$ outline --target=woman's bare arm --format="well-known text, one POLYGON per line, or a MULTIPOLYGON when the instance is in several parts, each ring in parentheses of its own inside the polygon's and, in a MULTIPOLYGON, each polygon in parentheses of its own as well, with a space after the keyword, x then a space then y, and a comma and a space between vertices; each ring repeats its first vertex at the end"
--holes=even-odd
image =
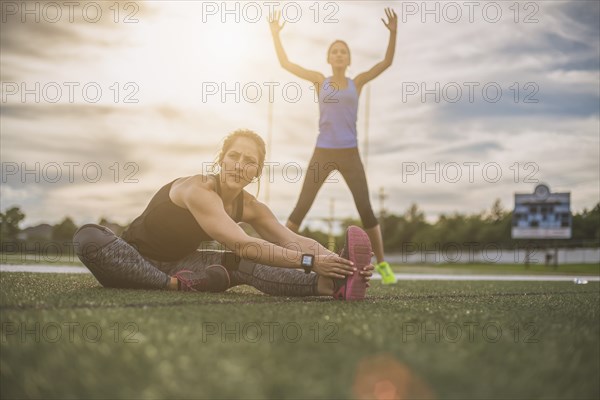
MULTIPOLYGON (((196 184, 191 183, 182 188, 181 199, 203 230, 211 237, 224 245, 240 257, 258 263, 285 268, 301 268, 300 260, 303 253, 297 249, 283 247, 265 240, 249 236, 235 223, 225 211, 220 197, 214 192, 196 184)), ((335 278, 342 278, 347 275, 351 275, 353 270, 350 262, 338 256, 320 255, 315 258, 315 271, 320 275, 335 278)))
POLYGON ((274 14, 270 14, 269 19, 270 27, 278 59, 282 67, 288 71, 302 79, 307 80, 316 85, 321 85, 325 78, 321 73, 306 69, 294 63, 290 62, 283 47, 280 36, 280 32, 285 24, 284 21, 280 26, 280 12, 275 12, 274 14))
POLYGON ((371 69, 356 76, 354 80, 357 90, 359 93, 364 85, 378 76, 388 68, 391 66, 394 57, 396 44, 397 20, 397 16, 393 9, 386 8, 385 12, 388 19, 388 22, 382 19, 383 23, 390 32, 387 50, 384 60, 380 62, 373 67, 371 69))
POLYGON ((315 255, 315 260, 314 271, 321 275, 334 278, 342 278, 352 272, 352 267, 350 261, 344 259, 320 245, 319 243, 311 239, 297 235, 281 224, 266 205, 252 198, 244 208, 244 219, 266 240, 288 249, 295 250, 301 254, 311 254, 315 255))

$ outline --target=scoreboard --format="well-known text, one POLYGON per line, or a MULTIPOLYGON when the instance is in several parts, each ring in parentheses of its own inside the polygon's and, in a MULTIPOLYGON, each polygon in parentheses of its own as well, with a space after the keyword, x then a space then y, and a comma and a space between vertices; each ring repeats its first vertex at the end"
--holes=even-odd
POLYGON ((515 194, 515 205, 512 218, 512 230, 511 234, 513 239, 567 239, 571 238, 571 231, 572 219, 570 209, 570 192, 558 193, 551 193, 547 185, 541 184, 535 187, 534 194, 515 194))

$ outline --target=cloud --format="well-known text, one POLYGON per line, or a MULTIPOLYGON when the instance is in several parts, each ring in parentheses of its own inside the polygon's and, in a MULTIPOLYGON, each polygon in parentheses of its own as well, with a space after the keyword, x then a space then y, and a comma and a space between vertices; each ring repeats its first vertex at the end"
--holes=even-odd
POLYGON ((484 140, 473 143, 466 143, 455 145, 451 145, 438 151, 437 154, 443 155, 462 156, 472 156, 474 155, 486 157, 491 153, 503 150, 503 144, 499 141, 484 140))
MULTIPOLYGON (((33 184, 12 179, 2 185, 3 202, 22 203, 29 221, 61 219, 67 212, 79 221, 96 221, 101 215, 127 222, 138 215, 157 189, 172 179, 202 171, 202 163, 211 161, 224 135, 242 126, 257 130, 266 139, 268 131, 268 104, 264 97, 257 103, 213 96, 209 101, 202 101, 202 84, 208 82, 242 83, 255 82, 299 83, 304 93, 296 104, 285 100, 278 89, 273 109, 271 161, 295 162, 303 169, 307 165, 318 134, 318 108, 308 84, 279 67, 266 21, 222 24, 216 16, 211 23, 198 23, 199 3, 139 3, 138 24, 114 24, 108 2, 100 4, 107 10, 101 22, 1 24, 1 78, 3 82, 99 82, 106 93, 98 104, 88 104, 79 99, 74 103, 21 103, 18 95, 1 105, 2 162, 30 163, 99 162, 104 172, 102 181, 91 183, 79 176, 75 181, 33 184), (138 85, 137 104, 114 103, 110 85, 133 81, 138 85), (138 183, 129 185, 123 182, 126 162, 136 162, 138 183), (119 183, 113 182, 113 164, 118 163, 119 183)), ((522 181, 537 165, 536 179, 549 183, 552 189, 571 191, 575 210, 593 206, 598 201, 600 105, 598 2, 541 2, 536 14, 537 24, 514 23, 509 2, 503 4, 503 19, 494 25, 478 17, 474 23, 422 22, 418 15, 399 25, 396 53, 393 65, 369 85, 371 94, 368 133, 369 148, 365 148, 366 92, 362 93, 357 126, 374 208, 378 208, 377 193, 382 186, 389 195, 385 206, 392 212, 401 213, 414 201, 430 215, 486 210, 498 196, 508 207, 514 192, 531 192, 535 184, 522 181), (403 181, 402 162, 443 166, 451 163, 480 162, 474 182, 434 182, 428 174, 423 184, 420 174, 403 181), (404 83, 424 83, 428 89, 456 82, 464 88, 462 100, 454 103, 428 95, 423 102, 420 94, 403 98, 404 83), (494 104, 482 98, 481 86, 494 81, 503 89, 501 100, 494 104), (503 175, 497 183, 485 182, 480 166, 492 162, 500 165, 503 175), (469 103, 464 82, 479 82, 476 100, 469 103), (534 92, 527 82, 537 83, 536 103, 523 103, 524 98, 534 92), (519 102, 514 102, 514 82, 518 82, 519 102), (520 176, 516 183, 514 173, 515 162, 520 176)), ((296 24, 287 24, 281 36, 291 61, 329 75, 331 71, 325 60, 326 47, 337 37, 348 41, 352 51, 351 77, 373 66, 384 57, 388 34, 382 22, 384 2, 338 2, 337 23, 315 23, 309 3, 303 4, 303 19, 296 24)), ((328 214, 329 199, 336 198, 336 216, 358 216, 348 186, 342 181, 323 187, 309 216, 314 222, 328 214)), ((270 185, 270 204, 278 217, 286 219, 296 201, 303 181, 287 182, 280 178, 270 185)))

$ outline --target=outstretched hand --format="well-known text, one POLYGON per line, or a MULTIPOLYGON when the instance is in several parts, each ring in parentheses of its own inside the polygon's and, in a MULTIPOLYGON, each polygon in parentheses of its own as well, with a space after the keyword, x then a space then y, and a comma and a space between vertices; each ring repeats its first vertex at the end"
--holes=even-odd
POLYGON ((382 17, 382 20, 387 29, 388 29, 392 32, 396 32, 397 28, 397 16, 394 10, 390 8, 386 8, 385 11, 386 15, 388 19, 387 23, 382 17))
POLYGON ((370 284, 369 282, 373 274, 373 269, 374 271, 375 267, 373 264, 370 264, 366 266, 359 273, 366 282, 366 286, 370 288, 370 284))
POLYGON ((317 255, 315 258, 315 262, 312 269, 319 275, 330 278, 342 279, 353 274, 356 269, 351 261, 343 258, 333 253, 329 254, 323 255, 317 255))
POLYGON ((279 33, 283 28, 285 24, 285 20, 281 25, 279 23, 281 14, 280 11, 275 11, 274 13, 270 13, 269 16, 269 23, 272 35, 278 35, 279 33))

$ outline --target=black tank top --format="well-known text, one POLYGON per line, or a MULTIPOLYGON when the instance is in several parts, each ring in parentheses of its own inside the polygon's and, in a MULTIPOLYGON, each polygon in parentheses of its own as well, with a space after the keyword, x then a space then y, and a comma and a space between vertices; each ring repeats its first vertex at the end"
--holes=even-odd
MULTIPOLYGON (((156 194, 155 194, 142 214, 134 220, 122 235, 123 239, 137 249, 142 256, 159 261, 176 261, 182 259, 196 250, 203 241, 213 240, 200 226, 190 211, 173 203, 169 196, 170 189, 175 180, 162 187, 156 194)), ((234 202, 233 219, 236 223, 240 222, 243 214, 243 190, 234 202)), ((215 176, 216 193, 221 197, 220 177, 215 176)))

